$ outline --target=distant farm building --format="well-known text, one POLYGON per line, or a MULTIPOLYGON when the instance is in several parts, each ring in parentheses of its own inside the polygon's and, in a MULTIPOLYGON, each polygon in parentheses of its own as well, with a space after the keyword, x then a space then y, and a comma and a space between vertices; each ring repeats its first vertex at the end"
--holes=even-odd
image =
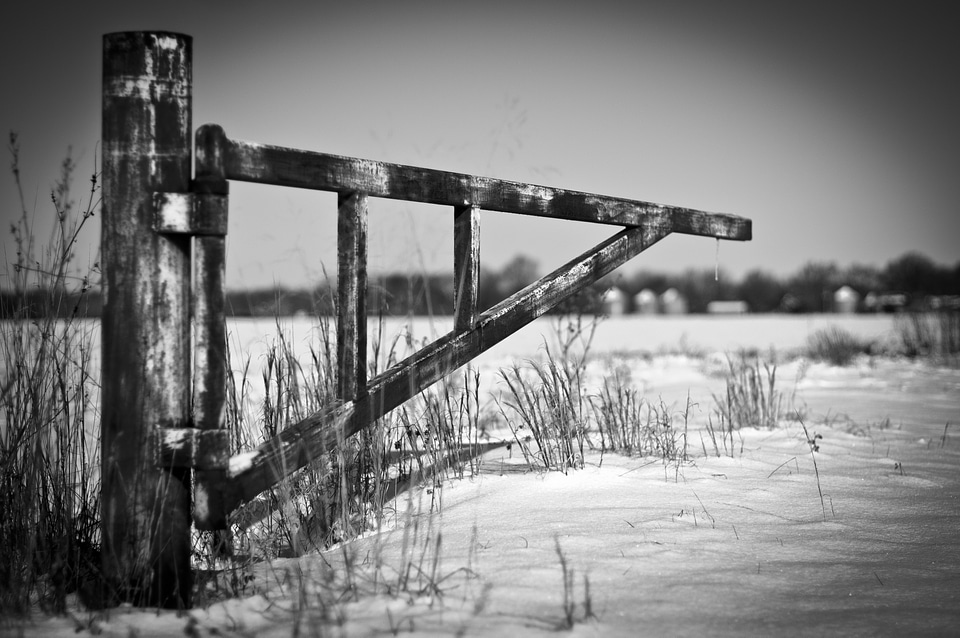
POLYGON ((661 309, 664 314, 673 315, 687 314, 688 310, 687 301, 676 288, 668 288, 660 297, 660 305, 661 309))
POLYGON ((932 310, 960 310, 960 295, 941 295, 939 296, 931 296, 926 299, 926 306, 932 310))
POLYGON ((710 314, 716 314, 731 315, 746 314, 749 310, 747 302, 740 300, 734 301, 712 301, 707 304, 707 312, 710 314))
POLYGON ((841 314, 851 314, 856 312, 860 297, 859 293, 851 287, 844 285, 836 290, 834 294, 833 301, 834 312, 841 314))
POLYGON ((633 297, 634 307, 634 312, 637 314, 650 315, 658 313, 658 299, 656 293, 649 289, 643 289, 633 297))
POLYGON ((601 302, 604 313, 610 316, 617 316, 625 314, 627 298, 625 292, 614 286, 603 292, 601 296, 601 302))
POLYGON ((879 293, 869 292, 864 299, 864 307, 867 311, 891 313, 898 312, 907 308, 909 301, 907 294, 896 292, 885 292, 879 293))

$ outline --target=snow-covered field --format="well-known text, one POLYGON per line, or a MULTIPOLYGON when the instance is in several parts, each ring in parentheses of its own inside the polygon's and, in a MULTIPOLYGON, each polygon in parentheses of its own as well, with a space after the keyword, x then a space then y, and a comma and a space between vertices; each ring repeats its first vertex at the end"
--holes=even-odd
MULTIPOLYGON (((746 347, 784 352, 801 347, 809 333, 834 321, 865 338, 891 338, 889 317, 791 317, 612 319, 600 324, 592 345, 589 384, 618 368, 651 400, 661 399, 681 411, 690 395, 689 463, 667 464, 654 459, 590 453, 585 469, 563 474, 518 471, 518 459, 503 448, 486 453, 480 475, 401 497, 384 530, 330 551, 257 564, 247 595, 180 613, 118 609, 104 616, 80 611, 72 618, 40 619, 12 631, 29 635, 75 635, 76 627, 117 636, 467 635, 498 636, 553 634, 637 636, 960 635, 960 370, 901 360, 862 358, 846 369, 794 358, 778 366, 777 385, 799 411, 820 448, 813 454, 798 420, 784 419, 776 430, 742 430, 733 455, 717 456, 703 428, 723 387, 724 352, 746 347), (332 604, 318 593, 330 579, 352 573, 358 594, 332 604), (397 585, 409 578, 403 592, 385 595, 384 582, 397 585), (380 595, 365 595, 377 577, 380 595)), ((495 370, 518 359, 535 357, 552 338, 551 322, 542 319, 478 359, 484 393, 498 392, 495 370)), ((253 379, 273 321, 232 323, 231 347, 250 353, 253 379)), ((316 335, 305 321, 293 320, 287 325, 294 343, 305 349, 316 335)), ((416 339, 429 337, 430 321, 410 327, 416 339)), ((444 318, 433 320, 436 335, 450 329, 444 318)))

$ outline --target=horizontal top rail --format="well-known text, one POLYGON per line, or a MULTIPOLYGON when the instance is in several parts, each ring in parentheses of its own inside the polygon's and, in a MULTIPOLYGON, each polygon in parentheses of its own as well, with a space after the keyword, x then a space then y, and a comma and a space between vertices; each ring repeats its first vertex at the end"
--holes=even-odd
POLYGON ((439 170, 368 160, 228 139, 218 125, 204 125, 197 137, 215 148, 198 148, 198 155, 214 158, 221 164, 225 179, 345 193, 360 192, 376 197, 454 206, 474 206, 485 210, 652 229, 732 240, 747 241, 752 238, 752 221, 739 216, 671 206, 439 170))

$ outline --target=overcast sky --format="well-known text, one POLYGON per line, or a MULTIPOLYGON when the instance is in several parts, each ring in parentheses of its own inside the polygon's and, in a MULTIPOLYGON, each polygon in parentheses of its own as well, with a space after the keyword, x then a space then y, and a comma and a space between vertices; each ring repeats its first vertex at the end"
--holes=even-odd
MULTIPOLYGON (((117 30, 170 30, 194 37, 194 123, 219 122, 233 138, 490 176, 745 216, 753 219, 754 241, 721 243, 719 266, 737 277, 756 267, 787 275, 809 260, 881 265, 909 250, 921 251, 943 265, 960 262, 960 122, 960 34, 949 3, 828 3, 663 2, 511 3, 275 2, 54 3, 22 2, 3 8, 1 127, 20 132, 23 185, 39 227, 52 217, 48 193, 68 145, 78 163, 78 194, 99 160, 102 35, 117 30)), ((335 197, 327 194, 236 184, 231 189, 228 286, 305 285, 335 270, 335 197)), ((374 201, 370 225, 370 270, 452 270, 452 214, 449 209, 374 201)), ((482 215, 481 265, 498 269, 518 252, 530 255, 545 273, 612 233, 612 228, 490 213, 482 215)), ((674 235, 623 267, 674 271, 714 267, 716 241, 674 235)), ((6 259, 12 258, 8 219, 18 212, 12 176, 0 175, 6 259)), ((77 250, 80 266, 95 261, 99 229, 92 229, 77 250)))

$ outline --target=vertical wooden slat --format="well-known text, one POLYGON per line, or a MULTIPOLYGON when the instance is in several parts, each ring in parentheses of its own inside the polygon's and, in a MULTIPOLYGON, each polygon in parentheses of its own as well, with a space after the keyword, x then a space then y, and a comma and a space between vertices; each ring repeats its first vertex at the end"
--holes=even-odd
MULTIPOLYGON (((226 348, 226 336, 224 322, 225 238, 217 236, 195 237, 194 244, 195 279, 194 302, 194 352, 193 403, 195 426, 203 430, 217 430, 225 428, 226 348)), ((199 530, 227 529, 226 514, 222 505, 221 486, 225 478, 225 470, 196 470, 194 477, 194 520, 199 530)))
POLYGON ((367 334, 365 302, 367 279, 367 197, 363 192, 338 195, 338 320, 337 324, 338 398, 346 401, 356 399, 366 394, 367 389, 366 364, 367 334))
MULTIPOLYGON (((207 235, 194 238, 194 344, 193 413, 196 427, 205 430, 220 430, 225 428, 225 398, 227 367, 225 316, 225 266, 226 252, 225 237, 221 235, 207 235)), ((224 134, 220 127, 206 126, 198 130, 196 137, 197 156, 194 189, 197 205, 197 220, 200 225, 226 228, 228 184, 223 175, 222 153, 224 134)), ((194 523, 201 530, 227 530, 227 513, 223 505, 223 485, 226 478, 225 470, 194 470, 194 523)), ((226 457, 228 450, 222 450, 226 457)))
POLYGON ((454 286, 455 312, 454 331, 460 333, 469 330, 476 323, 479 279, 479 255, 480 251, 479 216, 479 208, 474 206, 457 206, 454 212, 454 286))
POLYGON ((195 237, 194 244, 195 278, 194 303, 194 340, 193 410, 195 427, 208 430, 222 429, 224 425, 226 366, 226 340, 224 320, 225 238, 217 236, 195 237))
POLYGON ((105 35, 103 59, 102 150, 103 161, 102 250, 104 305, 102 321, 101 440, 102 484, 102 551, 105 582, 103 604, 131 601, 136 605, 189 608, 192 589, 190 563, 190 469, 158 466, 155 428, 180 428, 189 426, 190 333, 189 326, 190 240, 186 235, 162 235, 154 232, 153 191, 185 192, 189 189, 191 166, 191 37, 178 34, 131 32, 105 35))

